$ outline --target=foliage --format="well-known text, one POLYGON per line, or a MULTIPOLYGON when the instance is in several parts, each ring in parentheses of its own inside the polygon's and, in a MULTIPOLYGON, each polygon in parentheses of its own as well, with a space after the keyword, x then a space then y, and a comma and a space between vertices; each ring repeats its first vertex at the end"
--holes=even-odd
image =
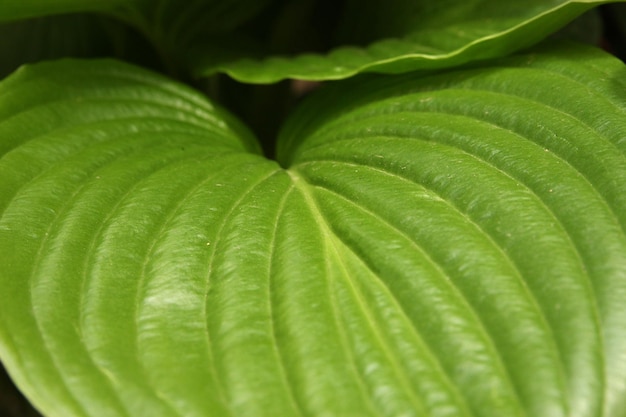
MULTIPOLYGON (((140 0, 6 0, 0 4, 2 71, 0 95, 0 358, 18 387, 46 417, 99 416, 541 416, 626 417, 626 129, 626 66, 599 48, 554 41, 536 44, 588 10, 595 28, 624 5, 608 1, 527 0, 519 3, 494 0, 438 1, 140 0), (303 99, 299 88, 315 88, 325 85, 303 99)), ((601 31, 584 29, 575 36, 595 39, 601 31)), ((559 33, 569 38, 576 27, 559 33)))

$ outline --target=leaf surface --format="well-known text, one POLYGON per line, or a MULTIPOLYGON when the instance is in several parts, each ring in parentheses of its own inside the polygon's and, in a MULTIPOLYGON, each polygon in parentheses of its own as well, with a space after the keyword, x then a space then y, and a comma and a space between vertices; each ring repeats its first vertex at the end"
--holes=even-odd
POLYGON ((27 67, 0 83, 0 358, 23 391, 47 416, 323 416, 621 416, 624 412, 626 361, 626 147, 626 67, 599 51, 564 47, 495 61, 480 67, 423 78, 412 75, 360 78, 319 91, 288 121, 278 143, 280 165, 261 156, 252 135, 236 120, 192 91, 150 73, 112 61, 64 61, 27 67))

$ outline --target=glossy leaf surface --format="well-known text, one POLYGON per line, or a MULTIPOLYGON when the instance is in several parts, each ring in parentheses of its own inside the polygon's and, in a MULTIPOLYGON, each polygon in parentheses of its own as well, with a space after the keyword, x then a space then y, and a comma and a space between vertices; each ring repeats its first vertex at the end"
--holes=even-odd
POLYGON ((21 388, 47 416, 398 416, 623 416, 626 390, 626 233, 626 67, 596 50, 564 48, 529 54, 427 78, 409 76, 360 78, 319 91, 289 120, 278 142, 280 165, 261 156, 250 133, 233 118, 192 91, 147 72, 116 62, 63 61, 24 68, 0 84, 0 358, 21 388))

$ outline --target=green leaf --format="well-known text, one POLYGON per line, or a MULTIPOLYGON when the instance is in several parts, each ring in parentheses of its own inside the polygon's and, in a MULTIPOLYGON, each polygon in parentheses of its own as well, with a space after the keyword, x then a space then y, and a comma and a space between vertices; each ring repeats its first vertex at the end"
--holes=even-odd
POLYGON ((261 157, 248 131, 225 112, 187 89, 139 69, 115 62, 63 61, 24 68, 0 84, 0 335, 0 356, 14 380, 47 416, 400 416, 622 416, 626 410, 626 161, 626 66, 597 50, 565 48, 535 52, 435 76, 368 77, 331 85, 305 103, 286 125, 278 144, 280 164, 261 157))
POLYGON ((594 6, 621 0, 528 0, 514 4, 497 0, 442 0, 437 2, 422 0, 317 1, 311 0, 212 0, 176 1, 122 0, 106 1, 66 0, 53 2, 38 0, 9 1, 0 4, 0 21, 53 14, 76 12, 99 12, 113 15, 137 28, 153 45, 172 74, 201 77, 224 73, 239 81, 250 83, 271 83, 288 78, 307 80, 329 80, 344 79, 363 72, 390 73, 447 68, 471 61, 505 55, 536 43, 594 6))
POLYGON ((138 1, 136 0, 57 0, 53 1, 41 0, 3 0, 0 6, 0 21, 9 21, 21 19, 76 12, 92 12, 96 11, 101 12, 114 10, 118 6, 138 1))
POLYGON ((118 58, 154 65, 156 59, 150 46, 133 31, 116 20, 92 14, 75 13, 75 14, 42 17, 0 24, 0 54, 2 58, 0 65, 0 78, 4 78, 23 64, 66 57, 78 57, 85 58, 114 56, 118 58))
POLYGON ((195 0, 182 3, 171 0, 59 0, 52 2, 45 0, 5 0, 0 6, 0 21, 8 21, 36 17, 77 12, 90 12, 117 13, 126 20, 139 19, 135 22, 148 21, 162 29, 163 24, 168 25, 173 22, 181 23, 180 19, 186 22, 195 21, 200 17, 204 19, 210 19, 215 25, 205 31, 217 32, 234 28, 242 23, 259 10, 271 0, 265 0, 254 2, 250 0, 195 0))
MULTIPOLYGON (((240 26, 267 6, 270 0, 198 0, 181 2, 174 0, 125 0, 103 1, 81 0, 49 1, 25 0, 20 2, 8 1, 0 4, 0 22, 28 18, 76 12, 97 12, 113 16, 131 25, 145 36, 159 52, 163 61, 171 72, 185 72, 188 68, 181 68, 182 58, 190 43, 224 34, 240 26)), ((83 36, 67 33, 66 42, 85 41, 83 36)), ((123 35, 123 28, 116 28, 119 35, 123 35)), ((73 17, 65 17, 71 21, 73 17)), ((57 29, 63 30, 62 26, 57 29)))
MULTIPOLYGON (((339 6, 330 7, 316 20, 300 22, 297 13, 292 13, 298 23, 279 39, 306 39, 329 36, 323 22, 333 15, 342 15, 326 52, 312 51, 273 50, 271 42, 265 49, 236 37, 232 40, 220 38, 214 42, 207 40, 189 52, 190 66, 197 76, 206 76, 218 72, 224 72, 239 81, 253 83, 271 83, 287 78, 310 80, 326 80, 343 79, 364 72, 390 73, 447 68, 470 61, 505 55, 515 50, 532 45, 591 8, 608 1, 530 0, 514 4, 497 0, 455 0, 441 1, 389 0, 346 1, 342 14, 339 6)), ((271 22, 273 28, 282 22, 271 22)))

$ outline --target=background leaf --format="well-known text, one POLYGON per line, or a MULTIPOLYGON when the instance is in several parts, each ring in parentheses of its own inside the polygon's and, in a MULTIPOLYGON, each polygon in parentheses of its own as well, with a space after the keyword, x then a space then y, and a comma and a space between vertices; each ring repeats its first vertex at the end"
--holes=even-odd
POLYGON ((273 0, 198 0, 182 2, 171 0, 124 0, 106 1, 65 0, 58 2, 27 0, 20 2, 12 0, 0 4, 0 21, 73 12, 99 12, 114 16, 130 25, 143 34, 153 46, 170 74, 180 78, 212 76, 217 73, 225 73, 237 80, 248 83, 272 83, 283 79, 322 80, 343 79, 364 72, 395 73, 417 70, 447 68, 467 62, 503 55, 538 42, 590 8, 620 0, 528 0, 520 4, 495 0, 447 0, 443 1, 385 0, 352 1, 273 0))
POLYGON ((133 0, 95 0, 91 1, 79 0, 57 0, 53 1, 39 0, 4 0, 0 6, 0 21, 8 21, 59 14, 62 14, 75 12, 110 11, 121 5, 133 3, 133 0))
POLYGON ((0 24, 0 53, 2 57, 0 64, 0 78, 4 78, 23 64, 67 57, 94 58, 113 57, 159 69, 159 60, 151 46, 142 37, 119 21, 99 15, 83 13, 48 16, 0 24))
MULTIPOLYGON (((187 51, 189 44, 200 39, 213 38, 233 30, 255 15, 267 5, 270 0, 255 1, 247 0, 198 0, 181 2, 172 0, 126 0, 102 1, 68 0, 57 2, 27 0, 23 2, 8 1, 0 4, 0 21, 9 21, 32 17, 38 17, 79 12, 96 12, 114 17, 130 25, 143 34, 160 56, 167 69, 174 74, 183 74, 187 69, 181 64, 181 53, 187 51)), ((115 31, 98 32, 96 27, 88 27, 89 34, 108 35, 113 40, 125 35, 124 28, 120 27, 115 31)), ((58 19, 45 19, 44 23, 52 22, 57 31, 65 29, 67 41, 71 43, 80 32, 70 36, 71 30, 57 23, 58 19)), ((72 26, 76 26, 80 18, 65 17, 66 20, 74 21, 72 26)), ((79 38, 78 41, 86 42, 85 38, 79 38)), ((39 24, 36 28, 43 26, 39 24)))
POLYGON ((625 66, 595 49, 562 48, 540 51, 423 79, 416 76, 370 77, 333 85, 313 97, 293 117, 279 139, 279 165, 260 156, 251 134, 230 116, 191 91, 152 74, 119 63, 64 61, 25 68, 0 84, 0 283, 0 355, 10 374, 38 408, 50 416, 203 416, 394 415, 463 416, 622 416, 625 410, 626 329, 626 221, 625 66))
MULTIPOLYGON (((343 79, 364 72, 395 73, 417 70, 447 68, 466 62, 503 55, 535 43, 592 7, 608 2, 592 1, 534 0, 516 4, 492 0, 459 1, 451 0, 434 2, 405 0, 380 1, 373 0, 365 2, 346 1, 342 13, 337 11, 342 7, 329 8, 322 14, 311 13, 308 25, 299 21, 296 29, 289 32, 292 38, 307 40, 312 37, 329 37, 324 50, 301 50, 300 54, 289 50, 263 50, 257 45, 244 43, 238 39, 233 44, 224 38, 215 43, 200 44, 190 52, 191 67, 196 75, 209 75, 215 72, 223 72, 240 81, 254 83, 269 83, 288 78, 311 80, 343 79), (334 29, 327 28, 322 22, 334 15, 341 16, 334 29), (323 31, 330 30, 331 34, 313 32, 308 28, 318 28, 323 31)), ((278 24, 270 22, 273 28, 278 24)))

